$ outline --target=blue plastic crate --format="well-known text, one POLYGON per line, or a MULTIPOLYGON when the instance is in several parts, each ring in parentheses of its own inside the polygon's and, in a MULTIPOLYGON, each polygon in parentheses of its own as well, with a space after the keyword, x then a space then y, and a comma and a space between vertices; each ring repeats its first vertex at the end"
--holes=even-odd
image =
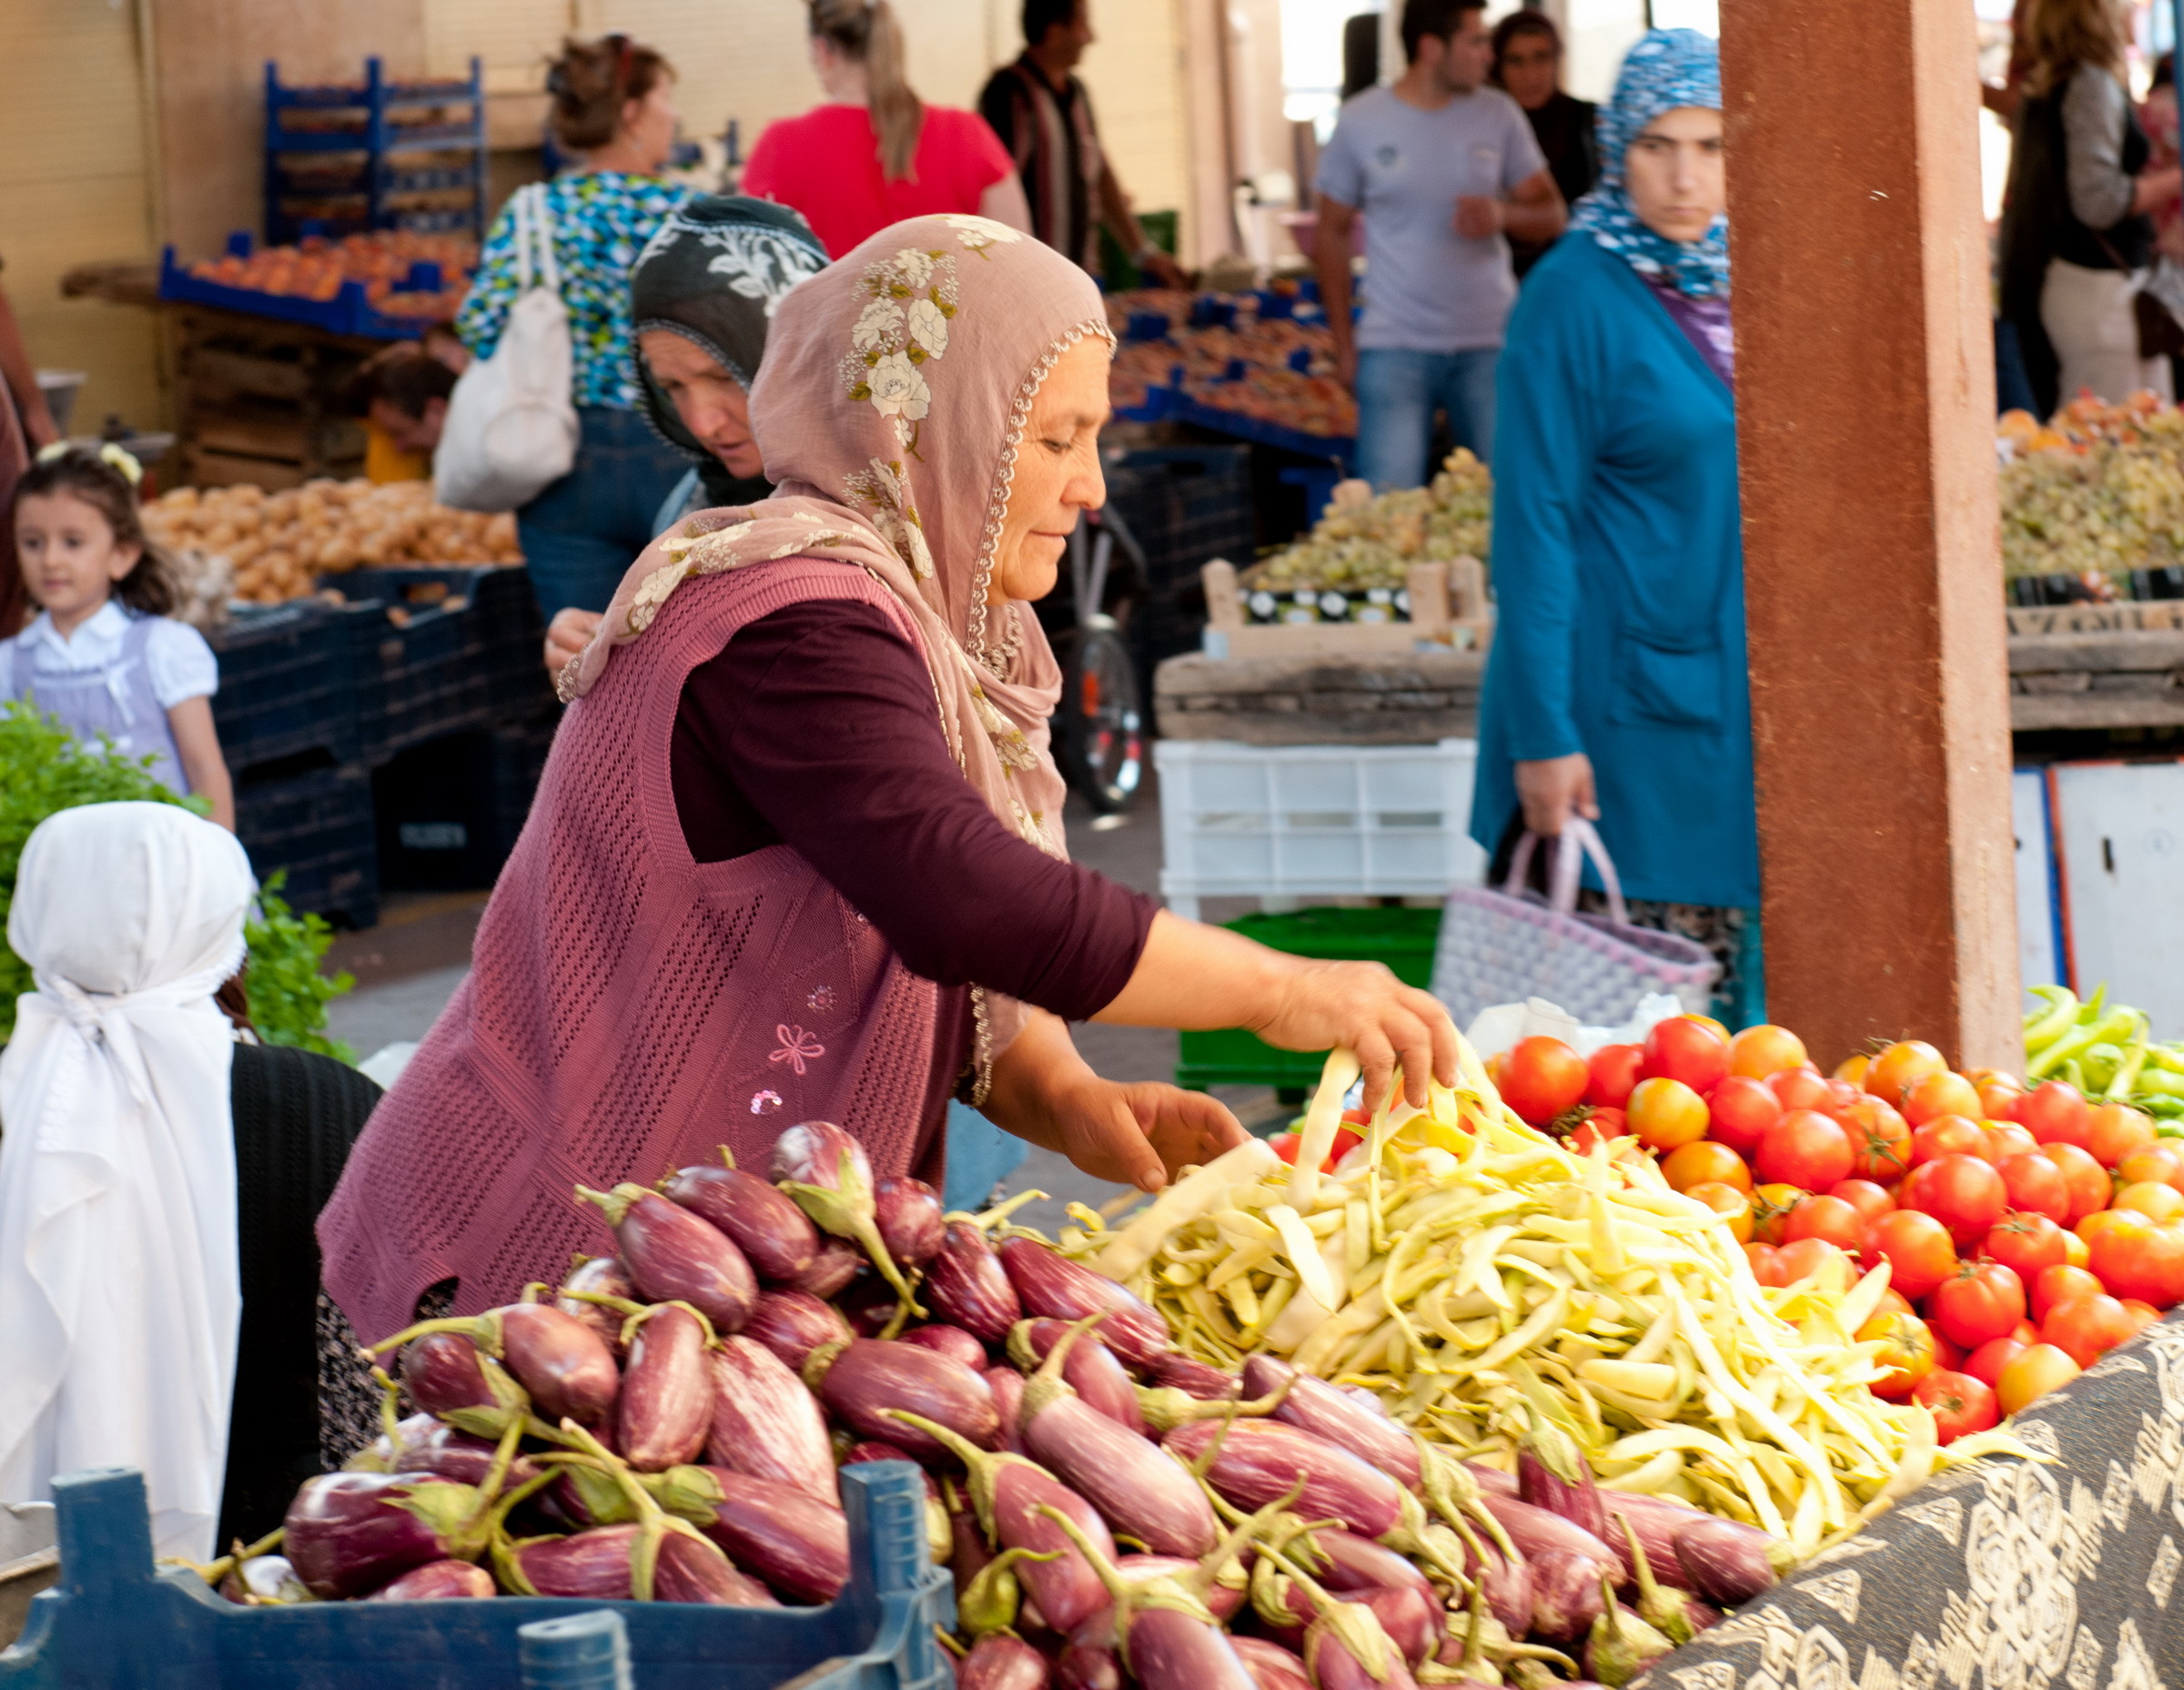
POLYGON ((926 1557, 923 1476, 910 1462, 879 1462, 844 1470, 841 1488, 851 1536, 853 1581, 829 1607, 735 1608, 516 1597, 411 1604, 335 1603, 249 1609, 224 1602, 187 1569, 155 1570, 142 1481, 133 1470, 95 1470, 55 1481, 61 1562, 58 1584, 35 1598, 22 1642, 0 1656, 0 1686, 27 1690, 512 1690, 551 1679, 552 1666, 581 1650, 542 1647, 536 1623, 611 1612, 621 1618, 632 1678, 641 1690, 771 1690, 794 1680, 798 1690, 948 1690, 954 1675, 935 1638, 935 1626, 954 1626, 953 1579, 926 1557))
POLYGON ((261 882, 278 870, 287 875, 281 896, 296 910, 321 915, 360 929, 377 923, 379 889, 371 774, 360 764, 268 774, 236 783, 237 832, 261 882))
POLYGON ((351 640, 343 614, 318 599, 308 599, 242 612, 207 635, 218 661, 219 686, 212 704, 224 760, 236 772, 321 750, 338 764, 357 757, 357 728, 350 655, 351 640))
POLYGON ((319 584, 357 603, 378 602, 383 609, 358 632, 354 655, 361 756, 376 762, 440 734, 529 718, 555 702, 542 660, 544 631, 526 570, 520 566, 394 566, 320 576, 319 584))
POLYGON ((194 276, 176 262, 173 248, 163 248, 158 293, 161 299, 197 303, 225 309, 309 325, 337 335, 388 339, 414 339, 426 325, 425 319, 386 316, 371 308, 361 282, 346 280, 333 301, 321 301, 218 284, 194 276))

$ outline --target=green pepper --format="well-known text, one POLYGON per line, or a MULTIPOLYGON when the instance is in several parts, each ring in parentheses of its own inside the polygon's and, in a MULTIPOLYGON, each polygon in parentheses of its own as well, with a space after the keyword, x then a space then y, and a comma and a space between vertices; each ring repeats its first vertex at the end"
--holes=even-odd
POLYGON ((2093 1047, 2131 1036, 2140 1012, 2121 1007, 2091 1024, 2082 1026, 2048 1046, 2037 1058, 2027 1063, 2027 1078, 2030 1083, 2050 1078, 2093 1047))
POLYGON ((2047 1007, 2025 1017, 2023 1038, 2028 1058, 2038 1054, 2048 1044, 2063 1036, 2078 1018, 2081 1006, 2072 990, 2059 986, 2037 986, 2029 988, 2032 995, 2042 999, 2047 1007))

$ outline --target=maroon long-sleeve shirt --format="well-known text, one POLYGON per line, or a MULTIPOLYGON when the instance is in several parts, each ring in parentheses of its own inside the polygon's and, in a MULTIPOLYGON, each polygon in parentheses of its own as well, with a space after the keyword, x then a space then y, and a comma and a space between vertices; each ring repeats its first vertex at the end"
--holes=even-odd
POLYGON ((875 606, 831 600, 791 605, 746 626, 686 680, 672 738, 671 773, 679 815, 691 853, 701 864, 726 860, 779 843, 790 844, 880 930, 912 971, 944 986, 938 1049, 956 1058, 940 1063, 926 1123, 935 1124, 971 1051, 968 986, 976 981, 1072 1020, 1087 1018, 1117 996, 1141 956, 1157 903, 1085 868, 1050 857, 1006 828, 958 771, 941 733, 926 666, 875 606))

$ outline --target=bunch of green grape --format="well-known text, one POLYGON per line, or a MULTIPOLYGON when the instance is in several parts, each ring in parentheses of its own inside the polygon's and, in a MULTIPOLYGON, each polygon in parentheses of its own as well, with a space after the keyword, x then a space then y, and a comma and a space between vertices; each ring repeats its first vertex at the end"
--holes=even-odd
POLYGON ((1279 592, 1309 588, 1353 591, 1403 588, 1410 564, 1473 556, 1485 562, 1489 553, 1491 521, 1491 479, 1490 471, 1467 450, 1460 449, 1450 456, 1430 487, 1386 492, 1360 503, 1332 505, 1309 536, 1245 572, 1246 587, 1279 592))

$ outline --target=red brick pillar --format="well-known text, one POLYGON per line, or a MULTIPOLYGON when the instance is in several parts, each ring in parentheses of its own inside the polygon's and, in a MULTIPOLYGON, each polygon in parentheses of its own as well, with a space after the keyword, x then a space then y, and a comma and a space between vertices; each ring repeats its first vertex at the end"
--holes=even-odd
POLYGON ((1923 1036, 1967 1064, 2016 1066, 2019 1057, 2005 630, 1998 556, 1988 262, 1981 207, 1972 8, 1940 0, 1722 0, 1741 470, 1770 1011, 1829 1065, 1876 1037, 1923 1036))

